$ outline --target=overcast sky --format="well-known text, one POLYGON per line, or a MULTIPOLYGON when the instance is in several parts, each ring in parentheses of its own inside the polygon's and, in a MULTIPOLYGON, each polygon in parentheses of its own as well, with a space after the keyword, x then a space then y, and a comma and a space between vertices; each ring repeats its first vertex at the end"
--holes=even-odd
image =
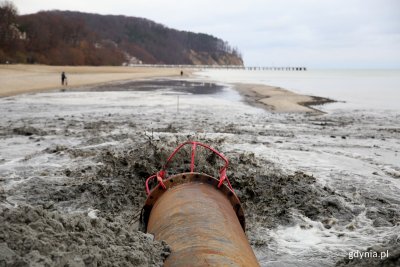
POLYGON ((82 0, 12 0, 21 14, 34 13, 38 11, 55 9, 142 17, 150 19, 176 29, 207 33, 223 39, 240 50, 247 66, 292 66, 297 65, 315 68, 400 68, 400 0, 235 0, 118 0, 106 1, 82 0))

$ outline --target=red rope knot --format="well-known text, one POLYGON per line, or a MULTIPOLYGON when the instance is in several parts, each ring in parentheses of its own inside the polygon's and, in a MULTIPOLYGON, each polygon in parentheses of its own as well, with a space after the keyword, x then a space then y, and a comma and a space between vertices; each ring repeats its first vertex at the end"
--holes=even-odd
POLYGON ((222 170, 221 168, 220 174, 220 178, 218 186, 219 189, 227 178, 226 171, 226 170, 224 167, 222 170))
POLYGON ((161 171, 157 172, 157 179, 159 183, 163 189, 166 189, 166 187, 164 183, 163 184, 163 180, 165 175, 165 170, 159 170, 161 171))

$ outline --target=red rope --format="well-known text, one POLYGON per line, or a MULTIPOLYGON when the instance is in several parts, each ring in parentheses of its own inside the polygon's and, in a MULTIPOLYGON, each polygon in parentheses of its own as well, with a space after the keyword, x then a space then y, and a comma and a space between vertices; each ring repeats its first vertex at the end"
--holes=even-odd
POLYGON ((194 172, 194 168, 195 162, 194 164, 195 156, 196 144, 194 141, 192 145, 191 158, 191 164, 190 168, 191 172, 194 172))

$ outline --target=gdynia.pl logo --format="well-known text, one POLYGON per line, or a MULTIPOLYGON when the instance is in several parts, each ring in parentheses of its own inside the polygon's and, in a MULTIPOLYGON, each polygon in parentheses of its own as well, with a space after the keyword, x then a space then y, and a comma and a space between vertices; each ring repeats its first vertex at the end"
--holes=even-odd
POLYGON ((353 251, 349 252, 349 259, 358 258, 362 259, 365 258, 379 258, 381 259, 386 258, 390 255, 389 254, 388 250, 379 252, 373 251, 363 251, 355 250, 357 251, 353 251))

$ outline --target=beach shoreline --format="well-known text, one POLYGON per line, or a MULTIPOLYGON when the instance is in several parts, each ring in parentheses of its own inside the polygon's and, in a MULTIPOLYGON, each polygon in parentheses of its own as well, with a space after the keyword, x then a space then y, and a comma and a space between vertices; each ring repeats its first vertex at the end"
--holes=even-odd
POLYGON ((246 103, 274 112, 283 113, 296 113, 319 114, 324 114, 324 112, 312 106, 336 102, 334 100, 327 98, 316 96, 312 96, 295 93, 280 87, 258 84, 250 84, 236 83, 235 88, 244 98, 246 103))
MULTIPOLYGON (((0 97, 7 97, 27 93, 43 92, 53 90, 72 90, 81 88, 84 86, 92 86, 124 81, 136 81, 146 79, 166 79, 177 78, 190 79, 194 77, 199 78, 199 76, 193 75, 193 70, 174 68, 132 67, 114 66, 58 66, 36 65, 0 65, 0 75, 1 79, 0 88, 0 97), (68 86, 61 86, 60 76, 62 71, 66 72, 68 80, 68 86), (184 74, 181 77, 181 70, 184 74)), ((259 84, 249 84, 235 83, 233 87, 237 91, 244 97, 245 102, 252 106, 259 107, 273 112, 321 114, 325 113, 313 107, 313 106, 327 103, 336 102, 330 99, 316 96, 310 96, 298 94, 288 90, 278 87, 259 84)))
POLYGON ((131 80, 136 80, 154 78, 177 77, 190 77, 190 71, 185 69, 183 76, 179 75, 182 69, 178 68, 152 68, 113 66, 58 66, 36 65, 0 65, 0 97, 6 97, 26 93, 40 92, 58 89, 68 89, 68 90, 90 85, 91 86, 112 82, 131 80), (68 82, 68 86, 61 86, 61 72, 66 72, 68 82))

